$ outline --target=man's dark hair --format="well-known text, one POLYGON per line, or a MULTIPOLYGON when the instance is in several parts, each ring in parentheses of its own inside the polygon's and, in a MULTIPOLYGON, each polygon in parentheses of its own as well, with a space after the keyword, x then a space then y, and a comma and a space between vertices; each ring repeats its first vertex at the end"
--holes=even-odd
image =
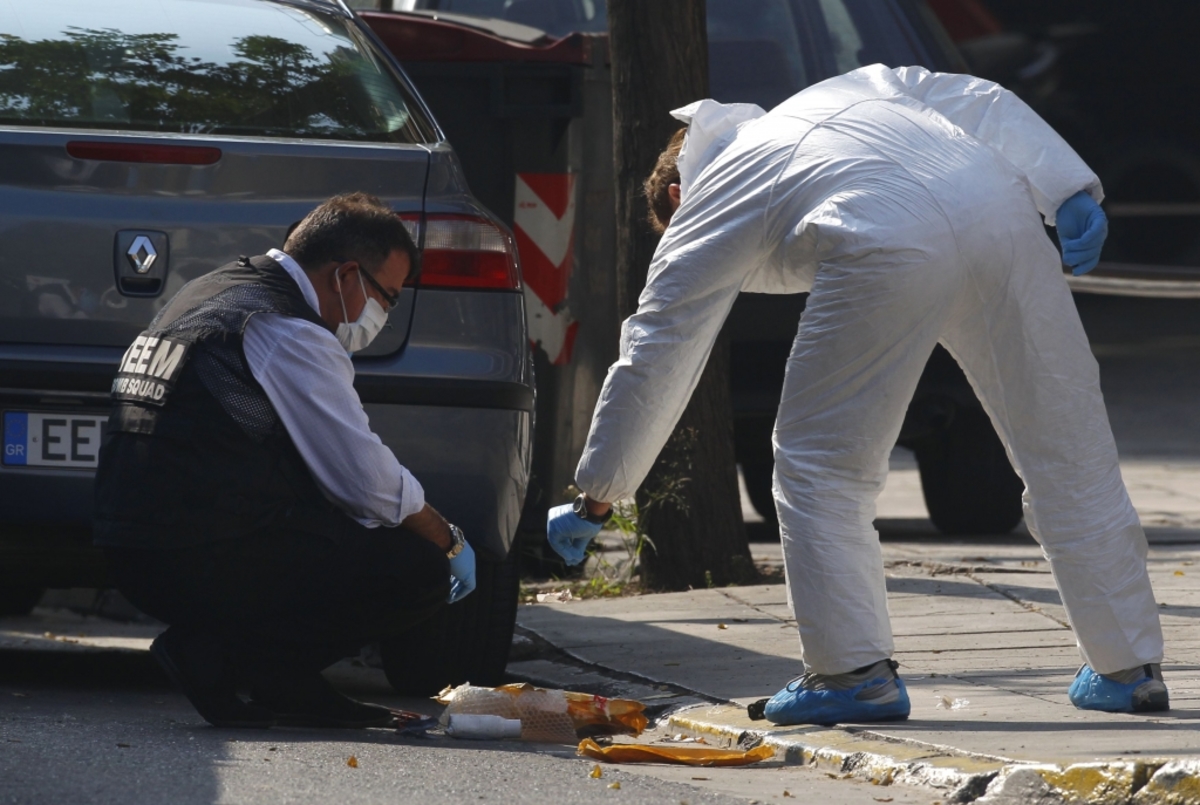
POLYGON ((419 253, 405 225, 391 208, 376 197, 367 193, 355 192, 332 197, 313 210, 289 232, 283 249, 306 271, 312 271, 330 262, 355 261, 369 271, 376 270, 392 251, 400 251, 408 255, 411 263, 410 276, 415 276, 419 266, 419 253))
POLYGON ((673 217, 674 210, 669 193, 669 186, 680 182, 677 160, 687 133, 687 127, 682 127, 671 136, 666 147, 658 158, 654 168, 643 184, 643 190, 649 206, 647 219, 654 231, 659 234, 663 233, 673 217))

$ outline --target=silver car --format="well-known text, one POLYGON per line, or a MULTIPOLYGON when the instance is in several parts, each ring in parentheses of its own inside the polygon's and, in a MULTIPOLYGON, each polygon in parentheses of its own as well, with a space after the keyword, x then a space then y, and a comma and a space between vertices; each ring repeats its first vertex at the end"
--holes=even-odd
POLYGON ((257 255, 281 244, 290 225, 331 194, 361 189, 386 199, 409 225, 423 251, 423 272, 390 315, 389 325, 367 351, 355 355, 356 386, 376 432, 423 484, 431 503, 464 528, 480 557, 478 590, 439 619, 383 650, 390 679, 413 693, 468 679, 484 684, 502 675, 515 618, 518 579, 512 543, 528 480, 534 390, 516 250, 510 232, 471 196, 451 147, 398 64, 343 4, 313 0, 111 0, 104 2, 0 0, 0 400, 4 437, 0 479, 0 611, 28 611, 45 587, 103 586, 103 562, 90 544, 93 472, 109 404, 108 393, 118 360, 127 346, 184 283, 241 255, 257 255))

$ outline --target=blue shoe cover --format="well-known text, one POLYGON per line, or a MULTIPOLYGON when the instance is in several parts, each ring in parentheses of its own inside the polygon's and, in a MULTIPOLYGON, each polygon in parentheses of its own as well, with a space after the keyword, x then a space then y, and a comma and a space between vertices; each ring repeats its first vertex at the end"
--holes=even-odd
POLYGON ((1130 683, 1122 683, 1101 675, 1085 664, 1079 670, 1069 690, 1070 701, 1079 709, 1122 713, 1164 711, 1169 709, 1169 700, 1167 690, 1160 678, 1155 676, 1148 665, 1145 676, 1130 683))
POLYGON ((765 705, 764 714, 767 720, 777 725, 815 724, 828 726, 838 723, 851 723, 906 720, 910 714, 911 706, 904 682, 891 671, 885 675, 879 675, 847 690, 812 690, 801 687, 804 677, 794 680, 770 699, 765 705), (881 697, 873 697, 869 694, 881 686, 893 684, 897 691, 881 697))

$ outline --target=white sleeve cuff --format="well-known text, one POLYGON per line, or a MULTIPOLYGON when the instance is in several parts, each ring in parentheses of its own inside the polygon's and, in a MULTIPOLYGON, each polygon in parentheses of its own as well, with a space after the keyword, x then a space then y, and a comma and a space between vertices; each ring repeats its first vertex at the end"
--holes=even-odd
POLYGON ((399 509, 397 517, 401 523, 410 516, 419 512, 425 507, 425 497, 423 487, 407 469, 401 466, 401 474, 402 478, 399 509))

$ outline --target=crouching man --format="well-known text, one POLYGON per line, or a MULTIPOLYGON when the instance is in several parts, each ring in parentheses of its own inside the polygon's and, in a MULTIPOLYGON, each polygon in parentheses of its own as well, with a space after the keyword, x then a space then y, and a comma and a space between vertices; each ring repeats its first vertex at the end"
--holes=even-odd
POLYGON ((275 724, 342 727, 387 726, 391 712, 338 694, 319 673, 323 668, 374 641, 399 634, 475 588, 475 558, 461 531, 425 503, 422 487, 372 431, 356 392, 349 353, 365 348, 384 324, 419 255, 401 220, 380 200, 362 193, 333 197, 304 217, 281 250, 231 263, 185 285, 127 350, 113 385, 114 406, 96 477, 95 542, 104 549, 115 584, 137 607, 170 625, 151 647, 154 656, 207 722, 219 726, 269 727, 275 724))

